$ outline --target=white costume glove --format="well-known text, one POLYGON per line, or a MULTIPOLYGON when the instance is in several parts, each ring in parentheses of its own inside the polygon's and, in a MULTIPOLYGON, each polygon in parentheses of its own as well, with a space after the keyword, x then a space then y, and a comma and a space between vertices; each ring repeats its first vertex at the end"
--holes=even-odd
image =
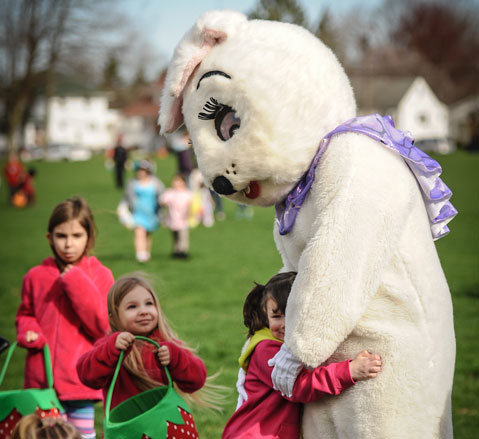
POLYGON ((245 379, 245 375, 246 377, 245 371, 240 366, 238 373, 238 377, 237 379, 236 386, 238 393, 238 398, 237 405, 235 410, 237 410, 243 403, 243 402, 247 401, 248 397, 247 393, 244 387, 245 379))
MULTIPOLYGON (((238 372, 238 376, 236 386, 238 393, 238 398, 236 410, 242 405, 244 401, 247 401, 248 397, 248 396, 244 387, 245 380, 246 374, 242 367, 241 366, 238 372)), ((245 342, 241 350, 241 354, 243 355, 249 343, 250 339, 249 337, 245 342)))
POLYGON ((280 350, 273 358, 268 361, 268 365, 274 368, 271 375, 274 389, 279 390, 283 396, 291 397, 296 379, 303 367, 303 363, 298 360, 291 352, 283 342, 280 350))

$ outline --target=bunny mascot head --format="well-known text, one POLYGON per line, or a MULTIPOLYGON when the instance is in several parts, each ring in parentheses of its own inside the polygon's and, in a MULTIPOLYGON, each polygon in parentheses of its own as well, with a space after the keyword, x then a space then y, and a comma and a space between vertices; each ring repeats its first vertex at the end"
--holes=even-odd
POLYGON ((295 25, 258 20, 248 21, 244 15, 231 11, 213 11, 203 14, 179 43, 169 66, 160 111, 161 131, 167 133, 186 123, 204 180, 213 190, 237 202, 276 207, 275 240, 283 261, 282 271, 298 271, 287 306, 285 344, 274 362, 273 381, 283 392, 288 394, 301 365, 316 366, 322 363, 347 359, 366 348, 382 356, 384 366, 379 378, 356 385, 338 397, 328 397, 305 406, 303 429, 305 438, 452 438, 450 399, 455 355, 455 344, 450 293, 432 240, 448 233, 447 222, 457 213, 449 202, 450 192, 439 177, 440 169, 436 162, 414 147, 411 136, 396 129, 391 118, 375 115, 355 119, 356 107, 350 83, 334 54, 309 32, 295 25))

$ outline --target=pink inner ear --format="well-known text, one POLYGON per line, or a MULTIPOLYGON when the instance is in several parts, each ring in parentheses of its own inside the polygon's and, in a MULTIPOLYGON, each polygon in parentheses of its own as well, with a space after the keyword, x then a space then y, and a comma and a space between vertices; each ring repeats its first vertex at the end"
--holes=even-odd
POLYGON ((203 33, 204 43, 206 45, 210 46, 210 49, 211 48, 216 45, 221 43, 226 40, 227 36, 226 32, 210 29, 204 29, 203 33))
POLYGON ((198 49, 196 53, 188 62, 185 67, 180 81, 174 91, 174 95, 178 98, 181 94, 188 80, 195 69, 208 54, 214 46, 221 43, 226 40, 227 36, 226 32, 209 29, 204 29, 201 36, 203 39, 203 43, 198 49))
POLYGON ((173 132, 183 123, 184 119, 183 115, 182 110, 183 97, 181 95, 177 98, 175 98, 172 104, 171 109, 169 114, 169 118, 165 127, 164 128, 164 132, 169 133, 173 132))

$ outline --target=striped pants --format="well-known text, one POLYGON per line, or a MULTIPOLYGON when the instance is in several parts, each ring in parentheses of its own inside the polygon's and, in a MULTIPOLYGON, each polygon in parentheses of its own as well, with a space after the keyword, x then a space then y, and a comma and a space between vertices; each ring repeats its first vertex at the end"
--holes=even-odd
POLYGON ((73 425, 80 433, 83 439, 96 439, 96 434, 94 426, 94 408, 93 401, 83 400, 72 400, 70 401, 60 401, 65 410, 65 414, 64 415, 67 421, 73 425))

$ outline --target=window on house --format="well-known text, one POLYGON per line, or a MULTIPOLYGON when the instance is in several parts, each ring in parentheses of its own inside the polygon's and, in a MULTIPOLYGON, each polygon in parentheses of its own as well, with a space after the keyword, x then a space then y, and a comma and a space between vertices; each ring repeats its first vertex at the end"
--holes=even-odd
POLYGON ((428 115, 423 113, 420 113, 418 116, 418 118, 419 122, 423 125, 427 125, 429 121, 428 115))

